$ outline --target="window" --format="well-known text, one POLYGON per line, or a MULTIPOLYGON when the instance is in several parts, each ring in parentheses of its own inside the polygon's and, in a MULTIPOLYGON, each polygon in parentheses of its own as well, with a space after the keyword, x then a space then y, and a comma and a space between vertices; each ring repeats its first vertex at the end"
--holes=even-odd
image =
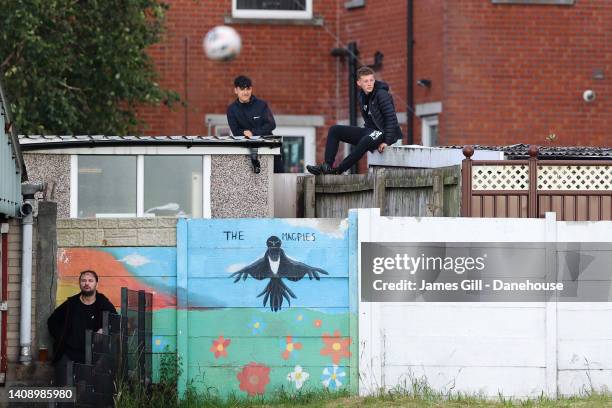
POLYGON ((124 217, 183 216, 194 218, 209 216, 209 183, 202 175, 210 175, 210 156, 194 155, 72 155, 70 217, 124 217))
POLYGON ((202 215, 202 156, 144 156, 144 215, 181 216, 186 216, 199 219, 202 215))
POLYGON ((232 16, 236 18, 254 18, 277 19, 311 19, 313 15, 312 10, 312 0, 232 0, 232 16))
POLYGON ((436 115, 434 116, 427 116, 422 118, 422 145, 430 147, 438 145, 438 116, 436 115))
POLYGON ((78 217, 112 216, 135 216, 137 208, 136 197, 136 172, 137 160, 136 156, 80 156, 78 162, 77 200, 78 204, 78 217))
MULTIPOLYGON (((282 173, 304 173, 306 170, 306 165, 314 165, 316 160, 315 127, 311 126, 277 126, 273 133, 274 135, 283 136, 283 144, 281 149, 282 161, 282 173)), ((231 131, 227 125, 219 125, 215 127, 215 136, 231 135, 231 131)))
POLYGON ((274 131, 274 135, 283 135, 282 156, 282 165, 284 173, 304 173, 306 170, 306 165, 314 165, 316 160, 315 128, 306 126, 304 127, 287 127, 279 126, 274 131))

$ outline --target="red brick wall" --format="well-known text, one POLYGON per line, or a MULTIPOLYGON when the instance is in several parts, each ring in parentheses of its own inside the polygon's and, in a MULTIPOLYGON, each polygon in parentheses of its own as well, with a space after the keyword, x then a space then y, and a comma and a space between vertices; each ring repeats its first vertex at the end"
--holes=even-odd
POLYGON ((448 144, 476 143, 489 144, 535 143, 547 145, 546 138, 550 131, 557 135, 556 145, 610 145, 610 114, 612 107, 611 90, 612 42, 610 38, 610 22, 612 18, 612 2, 606 0, 576 1, 575 6, 493 5, 490 0, 465 0, 460 2, 447 0, 445 4, 444 70, 445 74, 444 124, 441 142, 448 144), (589 105, 583 101, 582 94, 585 89, 594 89, 597 93, 597 100, 589 105), (592 80, 592 70, 596 68, 603 68, 606 76, 605 80, 592 80))
POLYGON ((227 106, 235 99, 233 92, 233 78, 241 73, 253 78, 255 95, 268 101, 274 114, 325 115, 326 122, 334 124, 337 105, 335 76, 337 60, 329 54, 334 45, 334 35, 337 30, 338 3, 334 0, 318 0, 314 2, 314 15, 324 18, 324 27, 311 25, 229 24, 240 33, 243 43, 242 52, 236 60, 229 62, 217 62, 206 59, 202 47, 202 40, 206 32, 213 27, 224 23, 223 17, 231 15, 231 0, 213 1, 169 0, 170 8, 167 15, 167 32, 165 41, 149 50, 161 76, 160 85, 175 90, 185 97, 185 58, 187 58, 188 107, 172 111, 164 107, 142 109, 140 117, 148 123, 149 127, 145 134, 205 134, 207 130, 203 118, 207 113, 225 114, 227 106))
MULTIPOLYGON (((444 4, 439 0, 415 0, 413 13, 414 29, 414 100, 416 104, 442 101, 444 93, 444 77, 443 32, 444 4), (426 88, 416 85, 416 81, 420 79, 428 79, 432 81, 432 88, 426 88)), ((421 143, 421 119, 414 117, 414 143, 421 143)), ((439 115, 440 128, 444 123, 443 113, 439 115)))
MULTIPOLYGON (((406 112, 406 96, 407 26, 406 1, 366 0, 365 7, 347 10, 343 8, 341 20, 342 32, 342 40, 344 44, 355 41, 360 53, 359 57, 361 65, 368 65, 374 63, 374 55, 377 50, 383 53, 384 57, 382 69, 377 73, 376 78, 388 82, 397 112, 406 112)), ((340 80, 342 84, 341 94, 345 107, 343 111, 344 117, 348 118, 348 76, 346 64, 342 65, 340 80)), ((361 172, 367 168, 367 162, 365 156, 358 165, 361 172)))
MULTIPOLYGON (((428 78, 434 83, 430 90, 415 86, 415 104, 437 101, 443 102, 443 112, 440 116, 440 144, 478 143, 482 144, 545 143, 550 131, 557 135, 556 145, 611 145, 605 132, 610 128, 612 44, 609 40, 609 23, 612 19, 612 2, 605 0, 577 1, 574 6, 493 5, 490 0, 414 0, 414 59, 415 79, 428 78), (589 105, 582 100, 582 91, 590 88, 597 92, 597 100, 589 105), (603 68, 606 80, 591 79, 594 68, 603 68)), ((214 62, 205 58, 202 48, 202 38, 211 27, 222 24, 224 16, 231 14, 231 0, 169 0, 166 40, 150 50, 160 74, 162 86, 176 90, 184 97, 187 78, 188 108, 143 108, 140 117, 150 124, 146 134, 206 134, 204 115, 208 113, 224 114, 227 106, 233 99, 232 80, 238 73, 253 77, 255 94, 268 101, 275 114, 324 115, 326 127, 317 129, 317 160, 322 161, 327 127, 348 118, 347 65, 329 54, 332 48, 357 41, 362 62, 371 65, 375 51, 384 53, 384 66, 378 77, 390 83, 398 112, 406 112, 406 1, 367 0, 364 8, 345 10, 343 0, 314 0, 314 15, 324 18, 324 27, 309 25, 231 24, 243 37, 243 50, 239 58, 231 62, 214 62), (185 57, 188 62, 185 78, 185 57)), ((420 142, 420 121, 417 117, 414 129, 414 142, 420 142)))

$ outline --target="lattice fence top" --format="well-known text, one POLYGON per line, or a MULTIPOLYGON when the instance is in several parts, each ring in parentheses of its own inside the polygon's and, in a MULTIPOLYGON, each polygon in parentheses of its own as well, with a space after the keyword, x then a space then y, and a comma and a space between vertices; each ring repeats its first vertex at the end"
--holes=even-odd
POLYGON ((528 165, 475 165, 472 170, 472 190, 529 190, 529 176, 528 165))
POLYGON ((537 182, 539 190, 562 190, 566 191, 579 190, 604 191, 612 191, 612 166, 582 165, 569 166, 538 165, 537 182))

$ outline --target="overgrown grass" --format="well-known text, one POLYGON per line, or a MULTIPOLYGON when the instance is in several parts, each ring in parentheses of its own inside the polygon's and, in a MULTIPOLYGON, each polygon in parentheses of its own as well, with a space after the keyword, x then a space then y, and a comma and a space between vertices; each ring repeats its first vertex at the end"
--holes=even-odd
POLYGON ((198 393, 193 383, 188 386, 185 395, 180 398, 177 392, 177 380, 180 375, 181 365, 174 354, 169 354, 166 358, 162 358, 160 366, 160 382, 151 386, 151 392, 147 393, 142 386, 123 384, 119 386, 115 405, 120 408, 150 407, 155 408, 199 408, 288 407, 322 408, 359 407, 457 408, 461 407, 484 408, 583 408, 612 407, 612 394, 595 392, 594 390, 585 390, 580 396, 556 399, 550 399, 543 396, 533 399, 523 400, 505 397, 500 395, 495 398, 489 398, 476 394, 470 395, 452 391, 442 392, 432 389, 425 378, 408 377, 404 384, 388 391, 380 391, 371 396, 365 397, 350 396, 347 391, 331 392, 324 390, 303 390, 296 393, 281 389, 264 397, 247 397, 240 395, 219 396, 215 389, 210 388, 198 393))

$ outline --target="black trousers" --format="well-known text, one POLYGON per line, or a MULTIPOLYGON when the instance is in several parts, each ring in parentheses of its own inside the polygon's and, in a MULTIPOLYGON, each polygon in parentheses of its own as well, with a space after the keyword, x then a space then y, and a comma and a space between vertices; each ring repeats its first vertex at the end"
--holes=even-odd
POLYGON ((383 140, 382 132, 371 129, 352 126, 334 125, 329 129, 326 143, 325 156, 325 161, 332 167, 339 147, 339 143, 344 142, 356 146, 350 154, 338 165, 337 169, 339 173, 345 172, 358 162, 367 151, 375 149, 383 140))

